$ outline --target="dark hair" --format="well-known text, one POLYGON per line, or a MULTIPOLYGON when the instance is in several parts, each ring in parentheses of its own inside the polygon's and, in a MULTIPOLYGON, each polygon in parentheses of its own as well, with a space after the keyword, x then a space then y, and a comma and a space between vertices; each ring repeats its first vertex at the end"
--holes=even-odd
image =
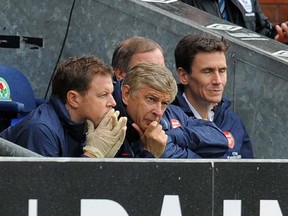
POLYGON ((182 38, 179 42, 174 52, 175 62, 176 68, 177 70, 180 66, 181 67, 189 74, 192 72, 191 69, 196 55, 200 52, 216 52, 218 51, 223 52, 226 54, 229 48, 229 46, 227 42, 222 38, 222 40, 218 38, 210 36, 206 34, 201 34, 199 35, 188 35, 182 38))
POLYGON ((129 65, 132 58, 134 54, 143 53, 149 52, 158 49, 164 54, 163 50, 159 44, 154 41, 153 40, 142 37, 134 36, 136 37, 129 38, 119 43, 115 49, 113 53, 112 62, 112 64, 111 64, 114 69, 118 68, 124 72, 128 73, 131 68, 129 68, 129 65))
POLYGON ((58 97, 65 105, 67 97, 66 97, 69 90, 74 90, 84 95, 88 90, 90 88, 90 84, 94 76, 99 75, 109 76, 112 77, 113 73, 111 66, 104 64, 102 60, 94 56, 87 56, 83 57, 75 57, 71 58, 67 61, 59 64, 57 71, 53 79, 52 84, 52 96, 58 97))

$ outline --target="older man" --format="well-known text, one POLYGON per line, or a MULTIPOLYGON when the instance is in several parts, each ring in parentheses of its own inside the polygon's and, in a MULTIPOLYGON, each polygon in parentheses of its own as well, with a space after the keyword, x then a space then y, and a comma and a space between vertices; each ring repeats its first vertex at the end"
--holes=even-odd
POLYGON ((117 104, 115 108, 120 111, 120 116, 127 116, 128 120, 127 125, 127 134, 123 145, 116 156, 121 157, 150 157, 173 158, 216 158, 221 157, 226 153, 228 146, 227 139, 220 129, 215 126, 212 122, 194 119, 189 117, 178 107, 169 104, 173 101, 177 92, 177 84, 170 70, 163 66, 158 64, 148 63, 140 63, 133 67, 126 75, 123 82, 118 81, 115 85, 115 89, 113 94, 117 104))

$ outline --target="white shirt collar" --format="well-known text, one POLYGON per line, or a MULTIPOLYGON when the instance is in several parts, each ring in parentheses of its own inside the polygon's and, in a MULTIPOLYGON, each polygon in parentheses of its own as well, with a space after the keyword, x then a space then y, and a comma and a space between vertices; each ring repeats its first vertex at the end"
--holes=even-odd
MULTIPOLYGON (((186 96, 185 92, 183 92, 182 96, 183 96, 187 103, 190 109, 193 113, 195 117, 195 118, 199 119, 203 119, 202 118, 195 108, 191 105, 186 96)), ((214 117, 213 105, 211 105, 211 108, 208 113, 208 119, 209 121, 213 121, 214 117)))

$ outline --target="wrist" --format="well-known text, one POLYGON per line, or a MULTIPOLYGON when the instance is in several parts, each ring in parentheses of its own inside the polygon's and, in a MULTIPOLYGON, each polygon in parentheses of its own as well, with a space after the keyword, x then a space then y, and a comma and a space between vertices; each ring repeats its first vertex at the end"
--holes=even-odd
POLYGON ((83 153, 86 157, 93 158, 97 158, 97 157, 89 152, 84 150, 84 153, 83 153))
POLYGON ((97 148, 90 146, 86 146, 84 147, 83 148, 84 154, 88 156, 89 154, 91 157, 98 158, 104 158, 104 155, 102 154, 101 153, 97 148))

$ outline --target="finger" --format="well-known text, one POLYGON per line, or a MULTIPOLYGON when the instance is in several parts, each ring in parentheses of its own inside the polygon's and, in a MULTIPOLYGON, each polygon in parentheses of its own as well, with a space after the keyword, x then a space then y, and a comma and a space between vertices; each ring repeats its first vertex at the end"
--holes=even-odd
POLYGON ((101 121, 99 125, 100 127, 100 125, 103 126, 107 126, 107 125, 111 119, 112 114, 116 111, 112 108, 109 112, 107 112, 103 119, 101 121))
POLYGON ((152 121, 146 130, 145 133, 153 133, 151 132, 160 133, 162 130, 162 125, 160 125, 157 121, 153 121, 153 123, 152 121))
POLYGON ((164 138, 165 143, 167 143, 168 137, 168 136, 163 130, 164 133, 163 138, 164 136, 163 140, 164 138))
POLYGON ((276 31, 279 36, 279 37, 283 37, 283 33, 282 28, 278 25, 275 26, 276 31))
POLYGON ((119 124, 121 128, 124 126, 126 126, 127 122, 127 117, 121 117, 119 120, 119 124))
POLYGON ((142 130, 141 130, 139 126, 135 123, 132 124, 132 125, 136 131, 137 131, 141 138, 142 136, 143 138, 144 134, 142 130))
POLYGON ((281 27, 284 35, 286 38, 288 35, 288 24, 282 23, 281 27))
POLYGON ((122 128, 119 134, 119 139, 109 152, 106 157, 109 158, 110 158, 114 157, 122 145, 124 141, 126 133, 127 127, 125 126, 126 127, 122 128))
POLYGON ((111 130, 113 130, 113 128, 117 125, 117 121, 118 121, 116 112, 111 115, 111 120, 110 118, 111 122, 111 130))
POLYGON ((116 117, 117 119, 120 113, 117 109, 114 113, 116 117))
POLYGON ((120 130, 125 126, 126 126, 127 122, 127 117, 121 117, 117 123, 116 121, 116 125, 112 130, 112 132, 116 135, 119 131, 120 130))
POLYGON ((118 140, 116 141, 119 142, 122 144, 124 142, 126 134, 127 128, 127 126, 125 126, 122 128, 121 129, 117 135, 118 136, 116 136, 118 140))
POLYGON ((283 23, 282 22, 281 26, 277 25, 275 27, 277 33, 275 37, 274 38, 275 40, 283 43, 287 43, 288 41, 288 29, 287 24, 283 23))

